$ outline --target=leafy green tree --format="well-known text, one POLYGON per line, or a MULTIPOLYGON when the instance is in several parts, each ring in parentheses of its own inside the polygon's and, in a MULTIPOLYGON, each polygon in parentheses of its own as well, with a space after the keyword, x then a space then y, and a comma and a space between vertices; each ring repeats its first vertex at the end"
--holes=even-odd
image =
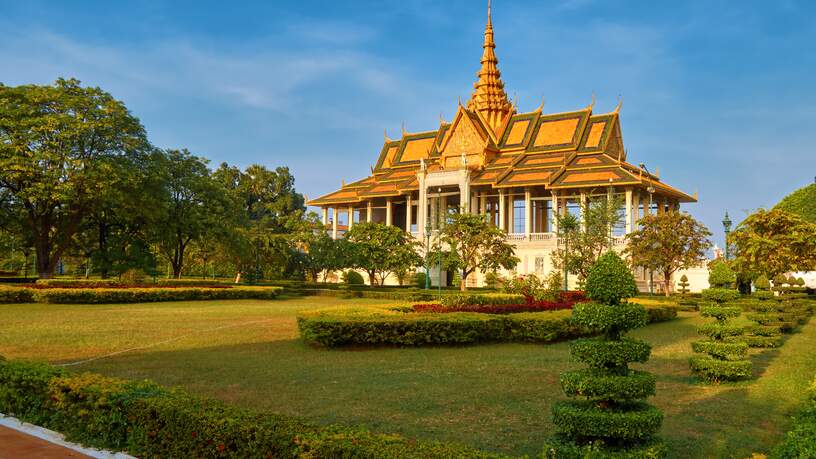
POLYGON ((553 252, 553 265, 563 271, 566 265, 566 271, 576 275, 581 279, 586 279, 589 271, 601 255, 613 247, 612 230, 622 222, 623 218, 621 207, 624 201, 619 197, 608 197, 590 198, 582 207, 579 227, 572 224, 571 218, 563 215, 559 217, 559 238, 568 243, 561 246, 553 252), (563 223, 569 226, 565 231, 560 228, 563 223))
POLYGON ((368 281, 372 287, 385 284, 386 279, 393 273, 414 268, 422 264, 422 258, 417 253, 419 243, 412 239, 406 232, 395 226, 390 226, 377 223, 356 223, 351 229, 346 232, 345 237, 351 244, 349 252, 352 267, 364 270, 368 275, 368 281))
POLYGON ((220 182, 213 179, 205 159, 195 156, 185 150, 165 150, 162 161, 162 167, 166 174, 164 191, 165 197, 160 202, 160 216, 154 229, 158 249, 171 265, 173 277, 180 278, 185 264, 185 255, 191 243, 208 239, 222 239, 231 237, 231 226, 242 217, 238 210, 237 203, 220 182))
POLYGON ((671 279, 674 273, 678 270, 699 266, 706 258, 706 253, 711 246, 709 239, 711 232, 702 224, 689 215, 681 212, 669 212, 656 215, 647 215, 639 221, 641 228, 626 235, 628 242, 626 252, 632 265, 640 267, 660 273, 663 277, 665 295, 669 296, 672 284, 671 279))
POLYGON ((800 216, 804 220, 816 224, 816 184, 811 184, 793 192, 781 200, 773 209, 783 211, 800 216))
POLYGON ((306 213, 303 196, 295 191, 294 178, 286 167, 279 167, 272 171, 258 164, 249 166, 243 171, 236 167, 223 163, 213 174, 214 178, 225 186, 239 205, 244 217, 241 225, 235 225, 233 232, 235 240, 232 244, 237 263, 244 271, 251 270, 273 277, 282 277, 295 271, 308 262, 302 251, 298 250, 296 236, 308 218, 306 213))
POLYGON ((800 216, 776 209, 768 211, 760 209, 742 221, 730 235, 730 241, 736 248, 736 256, 735 263, 738 271, 751 271, 757 273, 764 273, 771 276, 792 271, 808 271, 816 269, 816 224, 803 220, 800 216))
POLYGON ((390 274, 410 269, 421 265, 423 260, 417 253, 419 243, 415 241, 403 230, 397 227, 374 223, 357 223, 345 234, 345 238, 352 243, 352 266, 367 272, 371 286, 383 285, 390 274))
POLYGON ((99 88, 82 87, 79 81, 59 79, 51 86, 28 85, 15 87, 0 86, 0 189, 4 193, 3 213, 19 220, 22 227, 31 236, 36 255, 37 273, 42 278, 50 278, 59 260, 73 245, 75 235, 80 231, 85 220, 94 210, 99 198, 112 192, 122 182, 120 161, 144 153, 149 147, 144 129, 137 118, 130 113, 124 104, 99 88))
POLYGON ((467 278, 478 269, 483 273, 495 271, 501 268, 508 269, 514 268, 519 261, 514 252, 514 246, 506 242, 504 233, 494 226, 489 224, 484 216, 465 213, 456 213, 449 215, 448 220, 443 226, 432 251, 442 257, 444 265, 461 273, 460 290, 465 291, 467 287, 467 278))
POLYGON ((354 262, 351 244, 345 239, 332 239, 327 233, 322 224, 318 223, 312 230, 301 233, 297 238, 304 254, 304 268, 311 276, 314 281, 320 281, 322 276, 322 281, 326 282, 329 275, 333 272, 343 270, 353 266, 354 262))

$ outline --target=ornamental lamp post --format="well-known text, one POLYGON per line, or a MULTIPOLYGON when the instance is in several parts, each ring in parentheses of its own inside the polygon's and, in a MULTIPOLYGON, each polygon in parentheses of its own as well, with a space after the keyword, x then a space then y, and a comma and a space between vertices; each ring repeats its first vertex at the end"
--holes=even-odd
MULTIPOLYGON (((443 188, 439 187, 437 197, 437 237, 441 236, 441 222, 445 220, 441 220, 442 217, 441 212, 441 194, 443 188)), ((442 270, 441 257, 440 255, 438 262, 438 293, 441 297, 442 270)))
POLYGON ((732 225, 733 222, 730 219, 727 211, 726 210, 724 218, 722 222, 724 228, 725 236, 725 241, 724 256, 726 261, 730 260, 729 259, 729 244, 728 240, 732 225))

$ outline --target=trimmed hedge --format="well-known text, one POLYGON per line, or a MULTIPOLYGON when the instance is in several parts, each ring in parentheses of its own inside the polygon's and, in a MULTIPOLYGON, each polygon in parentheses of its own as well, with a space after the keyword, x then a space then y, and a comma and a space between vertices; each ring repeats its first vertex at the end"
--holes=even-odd
POLYGON ((528 312, 539 312, 570 309, 574 306, 572 302, 565 302, 557 303, 545 301, 536 301, 531 303, 517 304, 485 305, 445 306, 438 304, 417 304, 413 305, 412 310, 416 312, 437 313, 470 312, 489 314, 506 314, 528 312))
POLYGON ((255 413, 214 400, 196 397, 179 390, 167 390, 149 381, 131 382, 89 373, 75 375, 45 364, 25 362, 0 362, 0 412, 65 434, 68 439, 88 446, 126 452, 138 457, 263 458, 279 457, 324 458, 499 458, 503 456, 453 444, 417 441, 400 436, 373 433, 363 429, 334 425, 321 427, 290 416, 255 413))
MULTIPOLYGON (((300 315, 297 319, 301 337, 308 343, 329 348, 345 346, 388 346, 461 345, 488 342, 512 342, 545 343, 595 335, 597 331, 574 322, 567 311, 520 313, 503 315, 470 313, 452 313, 442 314, 406 313, 383 309, 379 311, 367 310, 337 310, 317 311, 300 315)), ((676 308, 655 308, 647 308, 650 323, 674 319, 677 314, 676 308)))
POLYGON ((34 296, 32 290, 24 288, 8 287, 0 287, 0 303, 29 303, 34 302, 34 296))
POLYGON ((448 295, 440 297, 440 304, 446 307, 453 308, 467 306, 492 306, 520 304, 525 302, 525 296, 518 294, 494 293, 492 294, 468 294, 448 295))
POLYGON ((173 287, 175 288, 89 289, 57 289, 35 290, 33 294, 34 301, 44 303, 67 304, 106 304, 181 301, 219 300, 255 299, 268 300, 275 299, 281 291, 281 287, 264 287, 216 288, 173 287))

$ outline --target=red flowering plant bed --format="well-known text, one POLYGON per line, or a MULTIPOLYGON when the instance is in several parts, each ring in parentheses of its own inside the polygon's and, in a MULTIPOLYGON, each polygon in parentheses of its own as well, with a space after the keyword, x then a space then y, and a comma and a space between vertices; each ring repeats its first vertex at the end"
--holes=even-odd
POLYGON ((417 304, 413 306, 413 312, 434 313, 471 312, 489 314, 507 314, 527 312, 539 312, 566 309, 571 309, 576 302, 561 302, 539 301, 534 301, 529 303, 517 304, 491 305, 472 305, 446 306, 439 304, 417 304))

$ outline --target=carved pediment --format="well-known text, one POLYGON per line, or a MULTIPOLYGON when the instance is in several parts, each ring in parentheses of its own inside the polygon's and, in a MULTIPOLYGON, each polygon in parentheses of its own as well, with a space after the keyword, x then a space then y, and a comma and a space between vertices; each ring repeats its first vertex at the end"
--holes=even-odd
POLYGON ((464 109, 460 108, 451 128, 442 145, 440 164, 445 169, 468 167, 473 168, 483 167, 486 161, 486 150, 489 144, 489 139, 471 117, 466 113, 464 109))

